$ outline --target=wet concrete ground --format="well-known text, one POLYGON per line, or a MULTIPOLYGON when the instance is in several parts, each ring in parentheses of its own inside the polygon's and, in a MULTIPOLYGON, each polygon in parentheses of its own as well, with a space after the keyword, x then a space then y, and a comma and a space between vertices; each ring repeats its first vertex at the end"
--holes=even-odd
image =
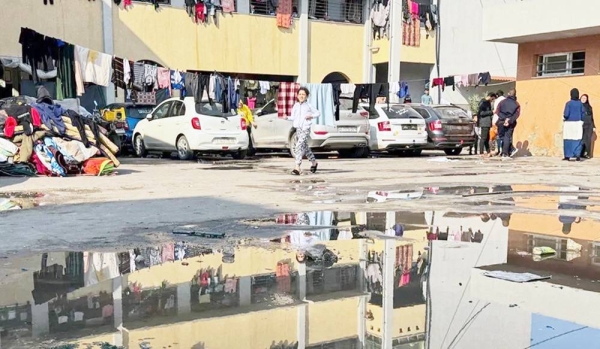
POLYGON ((287 174, 290 159, 266 158, 256 161, 187 163, 159 159, 125 160, 119 177, 1 179, 2 197, 18 202, 24 209, 0 212, 0 348, 47 348, 78 344, 91 347, 160 348, 392 348, 474 348, 486 348, 492 342, 499 348, 563 348, 568 342, 571 347, 592 348, 600 339, 599 301, 600 281, 600 226, 599 217, 600 187, 594 174, 596 162, 566 163, 554 159, 520 158, 510 161, 486 160, 464 157, 450 161, 427 157, 351 160, 321 159, 320 174, 295 177, 287 174), (527 272, 552 279, 518 284, 485 275, 493 271, 527 272), (551 248, 554 253, 540 253, 540 248, 551 248), (227 335, 235 327, 237 336, 227 335))

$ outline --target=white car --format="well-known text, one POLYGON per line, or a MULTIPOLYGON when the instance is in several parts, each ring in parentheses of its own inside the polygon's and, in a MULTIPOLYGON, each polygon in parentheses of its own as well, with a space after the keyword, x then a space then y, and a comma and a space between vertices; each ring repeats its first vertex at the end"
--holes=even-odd
MULTIPOLYGON (((369 146, 371 151, 386 151, 391 154, 406 155, 420 155, 422 151, 427 145, 427 139, 426 122, 418 113, 408 106, 401 104, 376 104, 369 118, 370 126, 370 139, 369 146)), ((369 110, 369 104, 360 104, 364 109, 369 110)))
POLYGON ((137 155, 143 158, 150 151, 156 151, 170 154, 175 150, 182 161, 190 159, 197 153, 207 153, 230 154, 236 159, 241 159, 246 156, 249 142, 246 121, 238 115, 229 113, 222 113, 222 104, 205 102, 195 103, 193 96, 182 99, 178 98, 171 98, 158 105, 145 119, 138 122, 133 133, 134 148, 137 155))
MULTIPOLYGON (((347 103, 343 102, 340 108, 340 120, 335 122, 335 126, 318 125, 313 123, 310 134, 309 145, 314 151, 338 151, 341 157, 368 157, 369 126, 368 113, 360 108, 355 114, 345 107, 347 103)), ((292 122, 286 119, 278 118, 276 107, 276 101, 272 100, 263 107, 255 111, 254 121, 258 128, 252 128, 252 137, 254 148, 258 150, 289 150, 293 157, 295 154, 295 146, 297 139, 292 127, 292 122)))

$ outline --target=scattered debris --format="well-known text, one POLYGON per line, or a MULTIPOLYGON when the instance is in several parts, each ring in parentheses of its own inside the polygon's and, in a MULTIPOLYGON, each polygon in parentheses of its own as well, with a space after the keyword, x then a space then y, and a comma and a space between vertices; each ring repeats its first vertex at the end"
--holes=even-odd
POLYGON ((551 279, 551 276, 542 276, 530 273, 518 273, 502 271, 489 271, 484 273, 484 275, 489 277, 513 282, 522 283, 551 279))

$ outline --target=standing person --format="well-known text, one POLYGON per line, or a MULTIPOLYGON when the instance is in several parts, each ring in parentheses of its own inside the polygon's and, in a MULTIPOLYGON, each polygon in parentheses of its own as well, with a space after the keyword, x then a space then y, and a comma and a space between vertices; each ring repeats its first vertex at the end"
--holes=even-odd
POLYGON ((481 131, 479 126, 477 114, 473 115, 473 113, 469 109, 466 114, 471 118, 474 123, 474 128, 475 138, 474 143, 470 145, 469 150, 469 155, 473 155, 473 149, 475 155, 477 154, 480 137, 481 136, 480 131, 481 131))
POLYGON ((516 153, 516 149, 512 148, 512 143, 514 131, 517 125, 517 120, 520 115, 520 106, 517 101, 516 90, 512 88, 508 93, 508 95, 504 101, 499 105, 498 112, 498 124, 500 127, 499 133, 502 134, 502 157, 513 157, 516 153), (510 149, 514 149, 512 153, 510 149))
POLYGON ((484 151, 487 156, 491 156, 490 147, 490 130, 492 126, 493 113, 494 115, 492 104, 496 98, 496 94, 490 91, 485 98, 480 101, 478 109, 477 118, 477 123, 480 130, 480 154, 484 155, 484 151))
POLYGON ((312 164, 310 170, 312 173, 316 173, 318 165, 316 159, 309 146, 308 142, 313 119, 320 116, 320 112, 311 105, 307 100, 310 91, 304 87, 300 87, 297 94, 297 101, 292 108, 291 115, 288 119, 293 121, 293 127, 295 128, 297 136, 297 142, 295 146, 295 157, 296 167, 292 172, 293 175, 301 175, 301 168, 302 160, 305 155, 312 164))
POLYGON ((432 105, 433 103, 433 99, 430 95, 429 93, 429 89, 425 89, 424 93, 421 98, 421 104, 426 105, 432 105))
POLYGON ((500 103, 506 99, 502 90, 498 90, 496 93, 497 98, 494 102, 494 107, 493 124, 496 128, 496 132, 497 136, 496 137, 497 151, 496 156, 500 156, 502 152, 502 139, 504 135, 501 131, 501 125, 498 124, 499 117, 498 114, 498 110, 500 103))
POLYGON ((577 162, 581 160, 583 129, 583 121, 585 117, 585 108, 583 103, 579 99, 579 89, 573 88, 570 92, 571 99, 566 103, 563 115, 563 138, 564 156, 563 160, 568 161, 572 158, 576 158, 577 162))
POLYGON ((252 133, 251 131, 252 127, 256 128, 258 126, 254 122, 253 116, 252 112, 248 106, 244 104, 241 98, 238 104, 237 113, 245 120, 247 127, 247 131, 249 139, 249 153, 254 155, 254 149, 252 137, 252 133))
POLYGON ((411 99, 410 95, 406 95, 408 96, 405 96, 404 100, 404 104, 408 104, 412 103, 412 99, 411 99))
POLYGON ((595 123, 593 117, 593 109, 589 102, 589 98, 587 94, 583 94, 581 97, 581 102, 583 103, 585 110, 585 116, 583 122, 583 142, 582 157, 589 159, 592 157, 592 145, 593 133, 595 130, 595 123))

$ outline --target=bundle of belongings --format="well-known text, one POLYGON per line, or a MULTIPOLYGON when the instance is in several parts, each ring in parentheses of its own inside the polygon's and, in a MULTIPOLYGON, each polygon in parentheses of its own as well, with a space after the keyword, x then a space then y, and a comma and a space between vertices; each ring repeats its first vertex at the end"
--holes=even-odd
POLYGON ((40 175, 64 177, 70 175, 110 175, 120 164, 115 155, 118 151, 118 147, 108 139, 106 130, 98 125, 92 118, 82 116, 76 111, 64 108, 53 101, 44 87, 39 87, 37 99, 23 96, 0 99, 0 176, 33 176, 40 175))

